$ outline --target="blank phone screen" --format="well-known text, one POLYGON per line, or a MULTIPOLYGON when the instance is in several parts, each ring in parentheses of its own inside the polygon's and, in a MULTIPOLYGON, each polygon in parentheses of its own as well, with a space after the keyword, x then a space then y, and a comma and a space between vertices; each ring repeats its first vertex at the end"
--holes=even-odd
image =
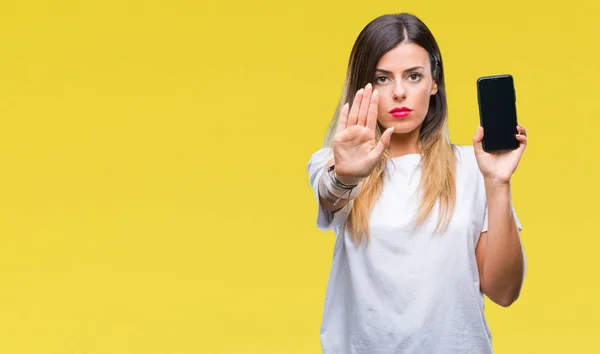
POLYGON ((484 134, 483 147, 485 151, 499 151, 516 149, 520 144, 514 135, 518 132, 516 128, 517 124, 516 102, 513 80, 511 76, 500 76, 498 77, 489 77, 478 79, 478 87, 480 114, 480 122, 484 130, 484 134))

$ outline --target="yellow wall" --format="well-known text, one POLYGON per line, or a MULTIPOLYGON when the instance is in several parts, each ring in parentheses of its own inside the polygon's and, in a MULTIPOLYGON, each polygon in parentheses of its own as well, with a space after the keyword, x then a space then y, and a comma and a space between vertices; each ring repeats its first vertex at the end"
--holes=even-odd
POLYGON ((144 1, 62 1, 3 1, 0 7, 0 274, 0 354, 91 353, 320 353, 319 326, 334 237, 315 228, 316 204, 308 184, 306 165, 311 153, 318 149, 341 90, 347 58, 353 41, 366 23, 382 13, 412 11, 429 25, 440 44, 446 67, 452 138, 457 144, 469 144, 478 124, 475 80, 484 74, 511 73, 515 78, 520 122, 528 128, 530 144, 513 183, 515 205, 525 229, 522 234, 530 265, 521 299, 508 310, 486 303, 497 353, 592 353, 597 349, 600 286, 596 283, 598 265, 597 189, 600 116, 597 110, 600 54, 597 39, 598 2, 575 0, 559 7, 543 1, 412 1, 405 5, 397 1, 144 1))

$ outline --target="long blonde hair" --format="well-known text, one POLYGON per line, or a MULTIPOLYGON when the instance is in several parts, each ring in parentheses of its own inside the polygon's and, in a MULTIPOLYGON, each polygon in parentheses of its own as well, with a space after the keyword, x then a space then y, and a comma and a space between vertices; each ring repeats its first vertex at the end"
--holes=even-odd
MULTIPOLYGON (((402 13, 381 16, 369 23, 360 33, 351 52, 343 94, 328 130, 324 145, 331 148, 341 108, 346 103, 350 103, 358 89, 373 81, 376 65, 381 57, 399 44, 405 42, 414 43, 422 47, 429 53, 433 77, 439 90, 430 100, 428 111, 419 133, 419 144, 421 156, 421 178, 419 186, 421 198, 420 205, 414 220, 417 226, 422 224, 430 214, 439 200, 440 211, 436 231, 442 231, 447 228, 452 217, 456 198, 455 172, 456 166, 456 158, 453 146, 450 141, 447 120, 447 106, 443 68, 441 54, 433 35, 423 22, 411 14, 402 13)), ((347 221, 353 242, 357 247, 364 241, 368 242, 370 237, 369 220, 373 207, 381 195, 387 170, 387 159, 391 156, 387 150, 384 157, 364 181, 361 193, 354 201, 347 221)), ((378 125, 376 135, 378 140, 381 136, 382 129, 378 125)))

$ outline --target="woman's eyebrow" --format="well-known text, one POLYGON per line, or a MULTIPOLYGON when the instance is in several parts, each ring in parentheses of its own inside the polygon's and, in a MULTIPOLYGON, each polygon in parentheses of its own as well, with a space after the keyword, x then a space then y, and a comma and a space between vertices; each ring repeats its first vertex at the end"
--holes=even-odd
MULTIPOLYGON (((405 70, 404 69, 404 74, 405 73, 417 70, 418 69, 424 69, 424 67, 422 66, 416 66, 414 67, 409 68, 405 70)), ((381 73, 387 74, 391 74, 393 73, 387 70, 376 68, 376 71, 383 72, 381 73)))

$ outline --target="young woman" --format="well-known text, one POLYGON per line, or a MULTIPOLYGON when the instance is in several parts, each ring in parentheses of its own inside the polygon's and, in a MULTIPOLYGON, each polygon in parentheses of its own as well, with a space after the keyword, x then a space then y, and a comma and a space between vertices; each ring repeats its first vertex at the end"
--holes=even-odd
POLYGON ((520 148, 511 151, 491 154, 482 150, 483 129, 479 127, 473 139, 473 146, 455 146, 449 141, 443 61, 435 39, 424 23, 409 13, 380 16, 367 25, 357 38, 351 53, 343 96, 328 133, 324 147, 313 154, 308 164, 309 180, 318 201, 317 226, 324 231, 333 228, 337 238, 325 301, 321 331, 323 353, 444 353, 492 353, 491 336, 484 314, 484 294, 500 306, 509 306, 518 298, 523 281, 526 264, 519 233, 522 229, 512 204, 510 181, 524 151, 527 141, 525 128, 517 126, 520 148))

